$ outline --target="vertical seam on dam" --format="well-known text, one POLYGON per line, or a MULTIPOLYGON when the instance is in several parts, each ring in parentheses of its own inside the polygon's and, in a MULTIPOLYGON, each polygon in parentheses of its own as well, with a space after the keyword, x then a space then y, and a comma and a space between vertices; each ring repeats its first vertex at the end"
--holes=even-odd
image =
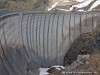
POLYGON ((26 26, 26 29, 27 31, 26 32, 27 33, 27 42, 28 42, 29 50, 30 51, 30 55, 32 59, 35 57, 32 56, 32 51, 34 51, 32 50, 32 44, 30 40, 30 44, 29 44, 29 39, 31 40, 31 25, 32 25, 31 23, 32 23, 32 17, 33 17, 33 14, 30 16, 30 22, 28 22, 29 21, 29 15, 27 20, 27 26, 26 26), (30 35, 28 36, 28 33, 30 33, 30 35), (29 26, 30 28, 27 27, 29 26), (30 36, 30 38, 29 37, 30 36), (29 29, 29 30, 28 29, 29 29), (28 32, 29 31, 29 32, 28 32))
MULTIPOLYGON (((58 52, 59 54, 58 49, 58 26, 59 18, 59 14, 57 20, 56 32, 56 60, 58 57, 58 52)), ((57 62, 59 62, 58 59, 57 62)))
MULTIPOLYGON (((45 26, 46 22, 47 14, 45 14, 44 24, 43 33, 43 55, 44 59, 46 59, 45 55, 44 46, 44 38, 45 26)), ((44 65, 45 67, 46 62, 44 65)))
POLYGON ((41 15, 39 28, 39 45, 40 54, 42 55, 41 49, 40 48, 41 48, 40 39, 41 39, 40 35, 41 23, 43 15, 43 12, 41 15))
MULTIPOLYGON (((41 56, 42 54, 41 49, 41 45, 40 42, 41 44, 40 39, 41 39, 40 35, 41 23, 43 15, 43 13, 41 13, 40 21, 39 30, 39 49, 41 56)), ((41 60, 40 62, 42 62, 41 60)))
POLYGON ((74 19, 74 38, 76 38, 75 33, 75 24, 76 14, 75 12, 74 19))
POLYGON ((81 13, 80 16, 80 29, 79 27, 80 31, 80 37, 81 35, 81 13))
MULTIPOLYGON (((61 32, 62 37, 62 41, 63 41, 63 40, 64 34, 63 36, 64 30, 64 24, 65 20, 64 22, 65 14, 63 14, 62 23, 62 32, 61 30, 62 34, 61 32)), ((62 50, 62 54, 60 56, 64 53, 64 51, 63 47, 61 48, 62 50)), ((61 46, 64 46, 63 45, 61 41, 61 46)), ((61 57, 60 59, 62 59, 61 57)))
MULTIPOLYGON (((39 15, 38 15, 36 23, 36 46, 37 54, 39 54, 38 44, 37 33, 38 35, 37 31, 38 27, 39 15)), ((40 60, 39 59, 39 61, 40 61, 40 60)))
POLYGON ((29 22, 29 15, 27 20, 27 25, 26 25, 26 37, 27 37, 27 44, 28 44, 28 48, 30 52, 30 55, 33 60, 32 53, 31 53, 32 50, 31 50, 30 44, 29 44, 29 36, 28 36, 28 33, 30 33, 30 39, 31 39, 31 28, 30 29, 28 28, 28 26, 31 27, 31 20, 32 20, 32 15, 30 19, 30 22, 29 22), (28 29, 29 29, 29 30, 28 29))
POLYGON ((4 26, 3 27, 3 32, 5 44, 6 47, 7 45, 6 39, 5 35, 4 26))
POLYGON ((32 41, 33 45, 33 50, 35 50, 34 41, 34 33, 33 35, 34 31, 34 27, 35 15, 34 15, 32 28, 32 35, 33 43, 32 41))
POLYGON ((51 18, 50 20, 51 16, 51 15, 50 13, 48 25, 47 36, 47 49, 48 59, 48 63, 50 66, 49 62, 50 64, 50 59, 48 49, 49 51, 49 46, 48 48, 49 42, 49 35, 50 31, 49 33, 50 23, 51 18))
MULTIPOLYGON (((51 31, 51 50, 52 48, 52 44, 53 32, 53 26, 55 15, 55 14, 53 14, 54 16, 53 17, 52 24, 51 28, 52 26, 51 31)), ((50 55, 52 59, 52 49, 51 51, 51 55, 50 55)), ((51 63, 51 65, 52 65, 52 64, 51 63)))
MULTIPOLYGON (((32 14, 32 21, 31 34, 32 34, 31 37, 31 42, 32 48, 32 52, 36 52, 33 50, 35 50, 34 46, 35 48, 34 43, 34 34, 33 36, 34 30, 34 26, 35 14, 32 14)), ((37 60, 38 60, 38 59, 34 57, 34 56, 33 54, 33 58, 37 60)), ((37 62, 35 60, 33 61, 37 62)))
POLYGON ((22 15, 21 24, 21 36, 23 47, 25 50, 25 52, 28 59, 29 57, 25 47, 23 37, 22 28, 22 24, 24 20, 22 19, 24 19, 24 15, 22 15))
POLYGON ((70 46, 70 41, 71 43, 70 36, 71 36, 70 29, 70 23, 71 19, 71 15, 70 13, 69 22, 69 48, 70 46))
MULTIPOLYGON (((31 53, 29 46, 28 35, 28 27, 29 15, 28 16, 26 26, 26 35, 27 45, 30 53, 31 53)), ((31 57, 31 55, 29 53, 29 57, 31 57)))
MULTIPOLYGON (((32 43, 31 38, 32 30, 31 32, 32 23, 32 19, 33 15, 32 13, 30 20, 30 26, 29 30, 30 36, 30 47, 31 51, 33 51, 32 48, 32 43)), ((32 57, 32 52, 31 55, 32 57)))
POLYGON ((22 24, 24 16, 23 14, 21 21, 21 36, 23 47, 25 47, 23 41, 22 29, 22 24))
POLYGON ((65 14, 63 15, 62 24, 62 41, 63 39, 63 35, 64 23, 64 18, 65 14))

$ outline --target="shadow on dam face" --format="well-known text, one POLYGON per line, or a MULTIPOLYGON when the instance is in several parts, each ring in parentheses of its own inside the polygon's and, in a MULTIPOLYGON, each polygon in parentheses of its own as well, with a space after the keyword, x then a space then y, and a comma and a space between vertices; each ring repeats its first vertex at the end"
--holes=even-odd
POLYGON ((14 75, 18 74, 19 75, 25 75, 25 71, 27 64, 27 63, 32 61, 42 67, 48 67, 54 65, 62 65, 64 57, 66 53, 71 45, 79 35, 88 31, 89 31, 97 26, 96 25, 100 24, 100 13, 98 12, 60 12, 56 13, 50 12, 35 12, 31 13, 23 13, 11 14, 0 17, 0 66, 1 66, 3 71, 11 74, 14 75))

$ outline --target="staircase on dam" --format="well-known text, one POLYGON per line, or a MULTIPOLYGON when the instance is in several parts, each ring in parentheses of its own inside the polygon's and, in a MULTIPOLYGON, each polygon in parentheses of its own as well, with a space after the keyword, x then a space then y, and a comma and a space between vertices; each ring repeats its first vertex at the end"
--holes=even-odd
POLYGON ((7 75, 25 75, 25 69, 27 65, 27 63, 32 61, 41 66, 42 67, 48 67, 54 65, 62 65, 64 57, 66 53, 71 45, 75 40, 78 37, 82 34, 86 32, 90 31, 96 27, 98 25, 100 25, 100 13, 98 12, 57 12, 59 13, 51 12, 33 12, 31 13, 22 13, 10 14, 0 17, 0 64, 1 64, 4 71, 8 70, 7 71, 10 73, 7 75))

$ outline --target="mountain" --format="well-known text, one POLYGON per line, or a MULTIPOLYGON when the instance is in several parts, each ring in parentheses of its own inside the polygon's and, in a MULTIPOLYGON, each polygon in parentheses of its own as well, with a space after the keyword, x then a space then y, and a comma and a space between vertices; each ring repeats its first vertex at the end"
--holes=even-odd
POLYGON ((56 2, 52 5, 50 6, 52 7, 48 8, 48 11, 52 10, 56 10, 67 11, 100 11, 100 0, 60 0, 56 2))
POLYGON ((48 2, 46 1, 48 0, 0 0, 0 9, 3 10, 27 10, 31 9, 31 10, 40 8, 40 9, 44 10, 44 3, 48 2))
POLYGON ((35 10, 33 9, 39 10, 43 10, 50 11, 54 10, 67 11, 100 11, 100 0, 0 0, 0 9, 7 10, 35 10))

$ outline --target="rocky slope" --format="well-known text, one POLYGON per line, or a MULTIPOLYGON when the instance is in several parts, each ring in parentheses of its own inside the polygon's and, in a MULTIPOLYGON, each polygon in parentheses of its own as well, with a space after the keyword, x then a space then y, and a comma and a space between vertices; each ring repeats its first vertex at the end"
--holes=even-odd
MULTIPOLYGON (((60 0, 58 4, 56 4, 56 6, 50 10, 55 10, 68 11, 100 11, 100 0, 60 0)), ((55 4, 54 3, 54 5, 55 5, 55 4)), ((53 6, 53 5, 52 4, 52 6, 53 6)))
POLYGON ((33 9, 40 10, 44 10, 49 11, 53 10, 68 11, 100 11, 100 0, 0 0, 0 9, 4 9, 8 10, 6 9, 13 10, 17 10, 15 9, 19 10, 23 10, 21 9, 26 10, 30 10, 28 9, 35 10, 33 9))
POLYGON ((92 54, 99 51, 100 53, 100 26, 97 26, 95 29, 90 32, 82 34, 81 36, 80 34, 80 37, 76 39, 76 40, 71 46, 65 56, 64 61, 64 66, 66 66, 70 65, 73 61, 77 60, 78 55, 80 54, 84 55, 85 54, 92 54))
POLYGON ((76 61, 75 61, 70 65, 67 67, 61 67, 59 66, 60 67, 55 66, 57 67, 52 67, 46 71, 50 74, 47 75, 100 75, 100 52, 99 54, 95 54, 89 55, 90 54, 84 55, 79 55, 76 61))
POLYGON ((46 3, 46 1, 44 0, 0 0, 0 9, 9 10, 17 10, 15 9, 20 10, 24 10, 35 9, 39 8, 44 9, 44 3, 46 3))

